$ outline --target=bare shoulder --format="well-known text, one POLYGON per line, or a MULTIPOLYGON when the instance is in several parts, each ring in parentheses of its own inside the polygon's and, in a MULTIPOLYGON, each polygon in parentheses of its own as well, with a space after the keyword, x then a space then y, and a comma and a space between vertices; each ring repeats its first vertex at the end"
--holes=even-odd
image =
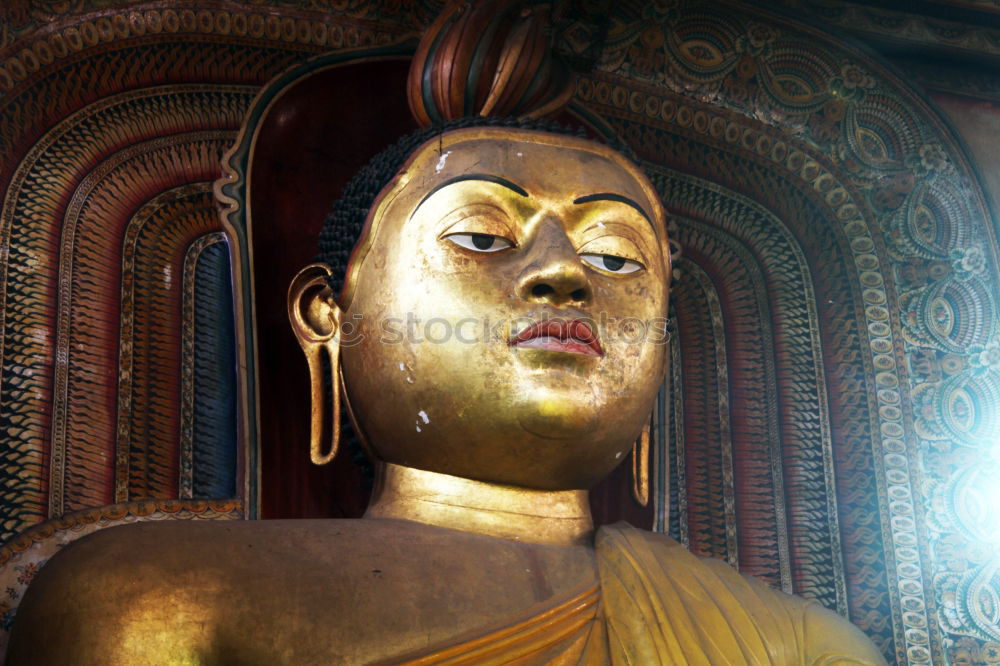
POLYGON ((29 588, 14 625, 8 663, 17 664, 309 663, 356 664, 393 656, 483 626, 490 626, 538 602, 539 584, 552 595, 594 576, 592 551, 586 548, 529 547, 515 542, 396 520, 296 520, 292 521, 200 522, 177 521, 137 524, 103 530, 69 545, 46 565, 29 588))
MULTIPOLYGON (((58 553, 41 570, 25 595, 14 623, 8 655, 9 664, 75 663, 79 664, 152 663, 203 663, 213 660, 208 652, 217 642, 218 613, 224 599, 238 603, 250 588, 271 596, 287 586, 286 574, 310 558, 312 568, 332 557, 331 548, 342 537, 353 541, 362 521, 165 521, 137 523, 109 528, 81 538, 58 553)), ((326 577, 325 583, 335 585, 337 580, 326 577)))

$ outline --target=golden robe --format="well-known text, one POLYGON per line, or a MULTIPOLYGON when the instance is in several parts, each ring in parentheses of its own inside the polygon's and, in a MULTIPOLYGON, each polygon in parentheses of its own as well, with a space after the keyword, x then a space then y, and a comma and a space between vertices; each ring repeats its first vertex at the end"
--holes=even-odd
POLYGON ((721 561, 695 557, 673 539, 620 524, 599 529, 595 543, 600 582, 530 610, 507 625, 458 637, 445 646, 437 646, 393 663, 424 664, 600 664, 648 666, 653 664, 831 666, 835 664, 885 664, 884 658, 861 631, 836 614, 811 601, 776 591, 756 579, 745 577, 721 561))

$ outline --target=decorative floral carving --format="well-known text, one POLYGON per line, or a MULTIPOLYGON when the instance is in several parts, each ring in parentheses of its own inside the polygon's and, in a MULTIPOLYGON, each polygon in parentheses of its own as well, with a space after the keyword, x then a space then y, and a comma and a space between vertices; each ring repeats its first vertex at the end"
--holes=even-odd
POLYGON ((18 573, 17 578, 17 582, 22 585, 25 586, 29 585, 37 573, 39 568, 37 563, 32 562, 21 566, 15 566, 14 568, 18 573))
POLYGON ((954 666, 973 666, 980 663, 980 648, 978 643, 974 640, 968 637, 964 637, 957 640, 948 650, 948 655, 950 663, 954 666))
POLYGON ((751 53, 759 54, 766 47, 775 41, 779 33, 771 26, 764 24, 755 22, 751 22, 747 29, 747 42, 751 53))
POLYGON ((980 376, 991 370, 1000 370, 1000 342, 994 342, 986 347, 977 345, 970 347, 969 352, 969 367, 974 375, 980 376))
POLYGON ((664 41, 662 30, 659 26, 654 25, 643 30, 638 39, 629 49, 628 56, 636 72, 646 75, 650 75, 663 69, 666 60, 666 56, 662 49, 664 41))
POLYGON ((944 169, 949 164, 949 158, 941 145, 936 143, 922 145, 918 150, 919 164, 926 172, 937 171, 944 169))
POLYGON ((983 275, 987 269, 987 258, 981 246, 973 246, 962 249, 955 249, 950 252, 949 256, 952 260, 952 266, 956 277, 961 280, 967 280, 973 277, 983 275))
POLYGON ((875 87, 876 81, 867 71, 852 63, 847 63, 842 66, 840 74, 840 84, 847 90, 863 89, 869 90, 875 87))

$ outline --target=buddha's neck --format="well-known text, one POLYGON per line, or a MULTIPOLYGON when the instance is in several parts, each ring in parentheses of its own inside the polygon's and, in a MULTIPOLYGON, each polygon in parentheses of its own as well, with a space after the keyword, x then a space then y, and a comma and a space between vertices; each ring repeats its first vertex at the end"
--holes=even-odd
POLYGON ((435 526, 531 543, 551 545, 578 545, 592 543, 593 528, 586 490, 543 491, 483 482, 391 464, 382 464, 379 469, 371 503, 365 514, 365 518, 389 518, 409 520, 435 526))

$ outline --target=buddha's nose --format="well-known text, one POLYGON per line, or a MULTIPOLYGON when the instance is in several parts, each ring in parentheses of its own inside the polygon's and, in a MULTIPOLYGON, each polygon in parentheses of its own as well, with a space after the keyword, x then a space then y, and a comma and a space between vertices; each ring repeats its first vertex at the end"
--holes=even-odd
POLYGON ((541 222, 528 248, 528 262, 519 279, 518 292, 520 297, 530 302, 547 303, 556 306, 574 305, 578 306, 590 303, 592 296, 592 288, 588 274, 560 222, 554 217, 541 222))

